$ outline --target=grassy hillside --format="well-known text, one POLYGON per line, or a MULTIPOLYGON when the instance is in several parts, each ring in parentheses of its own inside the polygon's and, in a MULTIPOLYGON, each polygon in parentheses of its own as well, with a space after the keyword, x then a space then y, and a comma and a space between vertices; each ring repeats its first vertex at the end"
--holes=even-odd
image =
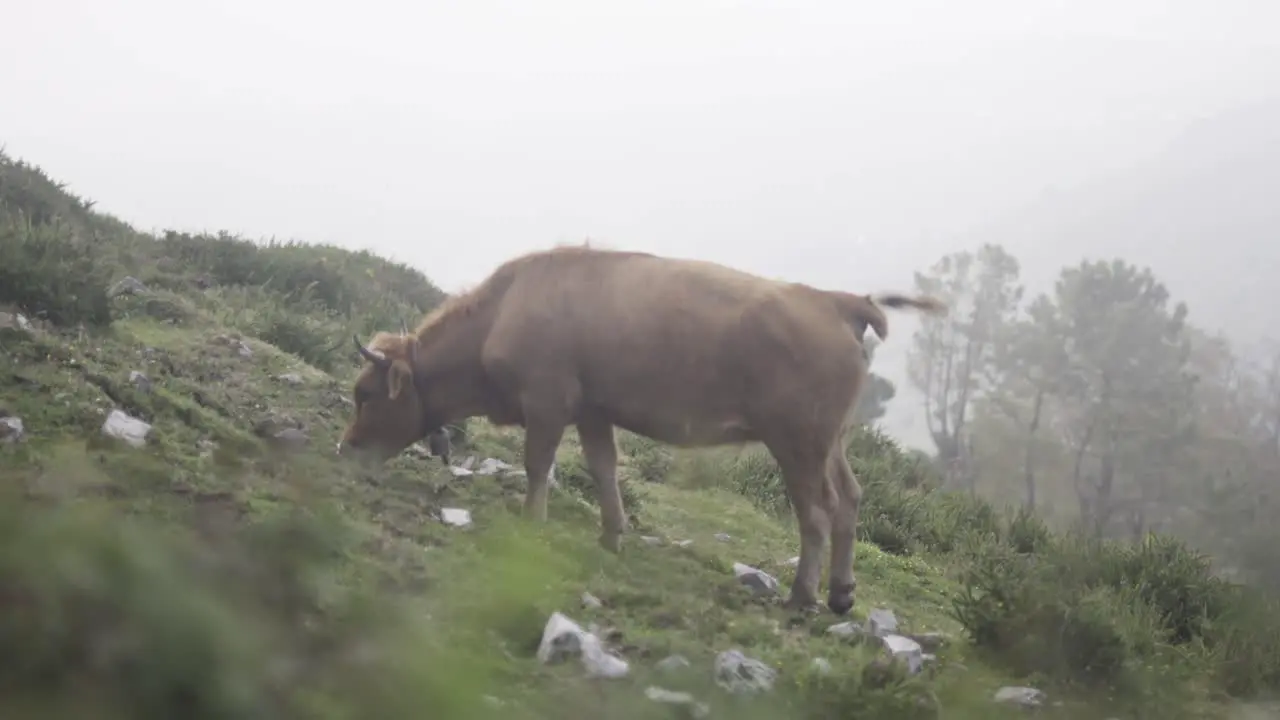
MULTIPOLYGON (((349 336, 413 321, 442 295, 413 269, 330 247, 256 244, 228 237, 144 236, 71 196, 35 169, 0 156, 0 419, 0 716, 7 718, 367 718, 657 718, 701 711, 646 697, 648 687, 690 692, 713 718, 1013 718, 1026 710, 992 699, 1002 685, 1032 685, 1048 694, 1038 714, 1050 718, 1223 717, 1238 710, 1233 699, 1265 695, 1280 684, 1280 610, 1272 600, 1210 578, 1205 561, 1171 540, 1126 547, 1052 535, 1032 516, 1003 516, 980 501, 935 493, 923 467, 873 430, 851 438, 849 455, 867 490, 858 552, 856 621, 885 608, 937 656, 918 675, 891 661, 877 639, 828 631, 837 618, 794 616, 735 578, 734 563, 749 564, 788 584, 798 543, 772 461, 759 449, 676 454, 632 435, 622 437, 625 497, 636 528, 619 557, 597 548, 598 516, 572 435, 561 452, 548 524, 531 525, 518 518, 524 483, 518 472, 458 475, 416 450, 373 473, 360 472, 333 457, 356 363, 349 336), (536 656, 544 625, 556 610, 587 626, 630 666, 624 679, 590 678, 578 661, 544 664, 536 656), (733 648, 774 668, 773 688, 758 694, 731 693, 716 682, 715 657, 733 648), (119 412, 149 424, 147 435, 133 443, 103 433, 119 412), (454 527, 446 507, 471 511, 471 525, 454 527)), ((520 466, 520 435, 472 421, 455 440, 454 465, 493 458, 520 466)))

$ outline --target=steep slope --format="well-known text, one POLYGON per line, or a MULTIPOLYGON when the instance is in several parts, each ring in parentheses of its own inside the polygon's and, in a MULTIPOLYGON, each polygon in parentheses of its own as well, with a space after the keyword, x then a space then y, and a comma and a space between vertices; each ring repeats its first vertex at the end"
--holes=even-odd
POLYGON ((392 327, 438 300, 438 291, 412 270, 332 248, 261 246, 227 237, 142 236, 58 192, 42 174, 4 159, 0 166, 0 267, 22 283, 2 285, 0 405, 4 434, 0 450, 0 636, 8 649, 0 666, 0 714, 6 717, 63 717, 91 709, 96 717, 312 718, 667 717, 674 709, 645 695, 650 686, 687 691, 714 717, 1021 717, 1023 709, 992 700, 1002 685, 1034 684, 1050 694, 1043 717, 1217 717, 1224 708, 1207 700, 1220 692, 1248 693, 1280 685, 1280 630, 1266 601, 1210 579, 1193 554, 1165 540, 1130 549, 1053 538, 1033 517, 1002 518, 986 504, 929 490, 925 472, 876 432, 857 433, 848 451, 867 489, 858 558, 858 621, 876 607, 894 611, 904 633, 941 633, 946 639, 921 674, 889 662, 880 640, 830 631, 834 617, 792 616, 735 576, 734 563, 746 563, 788 583, 798 545, 773 463, 760 451, 675 454, 633 436, 622 437, 627 505, 637 526, 620 557, 597 548, 598 516, 573 438, 561 452, 549 523, 532 526, 518 518, 523 481, 517 471, 478 472, 488 458, 519 466, 520 434, 467 422, 452 461, 477 469, 469 476, 415 450, 370 474, 337 461, 331 448, 349 409, 350 332, 392 327), (535 654, 554 610, 598 627, 611 652, 630 663, 626 679, 588 679, 580 663, 541 664, 535 654), (744 697, 717 684, 715 657, 733 648, 768 665, 775 675, 772 690, 744 697), (471 523, 459 528, 448 509, 469 510, 471 523))

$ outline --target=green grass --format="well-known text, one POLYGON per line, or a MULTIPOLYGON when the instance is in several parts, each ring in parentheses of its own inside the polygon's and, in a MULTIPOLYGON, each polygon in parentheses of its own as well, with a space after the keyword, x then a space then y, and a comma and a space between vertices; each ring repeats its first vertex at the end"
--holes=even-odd
MULTIPOLYGON (((1280 628, 1274 599, 1213 580, 1198 557, 1179 543, 1158 539, 1131 548, 1051 534, 1034 516, 1002 514, 983 502, 934 492, 929 468, 874 431, 851 437, 849 455, 866 488, 857 563, 857 618, 878 606, 894 610, 905 632, 943 632, 949 639, 929 671, 912 678, 883 663, 876 649, 825 633, 839 618, 797 616, 753 595, 733 578, 733 562, 752 564, 789 585, 798 540, 773 462, 759 449, 675 452, 629 434, 621 438, 624 498, 636 527, 616 557, 597 547, 598 509, 572 432, 561 449, 549 523, 532 525, 519 517, 524 482, 517 475, 455 478, 437 461, 408 453, 375 472, 361 472, 333 457, 356 365, 349 335, 413 321, 441 296, 426 278, 403 266, 329 247, 254 244, 227 236, 150 238, 90 209, 30 167, 0 156, 0 271, 25 280, 0 292, 0 310, 20 310, 36 320, 35 330, 0 329, 0 409, 23 418, 28 438, 0 448, 0 717, 208 718, 666 718, 673 711, 643 698, 648 685, 693 692, 719 718, 1013 718, 1026 713, 992 704, 992 693, 1005 684, 1031 684, 1050 693, 1042 718, 1218 718, 1240 698, 1280 688, 1280 628), (533 657, 547 617, 556 610, 603 629, 632 669, 626 680, 588 680, 576 663, 543 667, 533 657), (712 682, 713 657, 732 647, 778 668, 777 687, 762 698, 731 697, 712 682), (102 436, 98 428, 113 407, 154 424, 145 448, 132 448, 102 436), (300 426, 310 439, 303 448, 280 447, 262 427, 300 426), (475 525, 457 530, 436 519, 442 506, 471 509, 475 525), (144 281, 149 293, 108 298, 106 288, 128 274, 144 281), (671 675, 656 667, 669 654, 685 655, 692 667, 671 675), (603 601, 601 608, 581 608, 584 590, 603 601), (830 676, 811 667, 819 656, 831 664, 830 676)), ((454 462, 472 454, 520 463, 520 434, 470 421, 454 462)))

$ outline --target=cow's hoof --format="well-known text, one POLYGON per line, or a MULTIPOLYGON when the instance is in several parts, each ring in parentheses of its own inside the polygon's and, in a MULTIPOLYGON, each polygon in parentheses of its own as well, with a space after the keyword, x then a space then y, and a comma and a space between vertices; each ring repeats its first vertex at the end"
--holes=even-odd
POLYGON ((617 555, 621 550, 621 535, 609 534, 602 534, 598 539, 599 545, 606 550, 617 555))
POLYGON ((835 615, 840 616, 846 615, 853 609, 856 583, 852 583, 848 585, 832 586, 829 591, 827 606, 835 615))
POLYGON ((821 605, 815 598, 798 595, 793 593, 787 600, 782 603, 782 609, 799 614, 806 615, 812 615, 821 612, 821 605))

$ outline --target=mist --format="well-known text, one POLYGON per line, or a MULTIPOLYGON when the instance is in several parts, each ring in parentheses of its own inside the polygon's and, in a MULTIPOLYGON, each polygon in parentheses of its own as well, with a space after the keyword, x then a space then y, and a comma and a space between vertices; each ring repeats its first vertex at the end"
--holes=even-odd
MULTIPOLYGON (((140 230, 233 233, 365 248, 415 266, 448 292, 465 288, 513 254, 569 241, 713 260, 773 277, 860 292, 911 289, 914 277, 944 254, 998 242, 1019 258, 1029 297, 1049 289, 1062 266, 1115 256, 1154 270, 1202 331, 1227 333, 1235 345, 1260 358, 1278 313, 1258 301, 1280 266, 1274 240, 1280 216, 1268 199, 1280 157, 1280 6, 1256 1, 1112 3, 984 0, 966 3, 700 2, 591 3, 582 1, 429 3, 229 2, 184 5, 138 0, 110 4, 54 0, 6 8, 6 41, 0 49, 0 139, 9 154, 35 162, 140 230)), ((899 389, 881 421, 901 441, 933 451, 920 393, 905 369, 916 320, 896 315, 875 367, 899 389)))

